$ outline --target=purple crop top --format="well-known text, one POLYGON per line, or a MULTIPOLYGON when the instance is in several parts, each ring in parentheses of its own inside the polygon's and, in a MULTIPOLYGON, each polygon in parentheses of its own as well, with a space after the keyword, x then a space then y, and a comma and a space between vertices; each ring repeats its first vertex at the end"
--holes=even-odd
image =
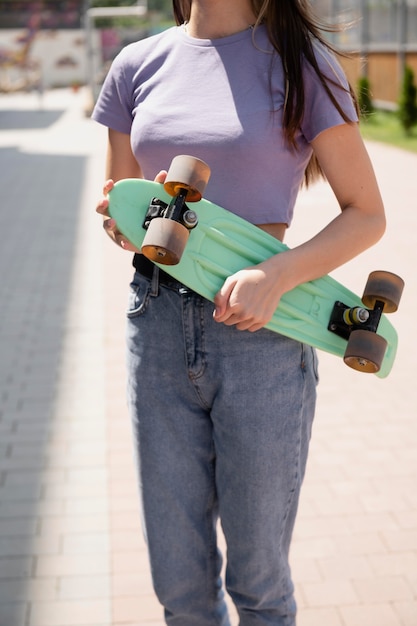
MULTIPOLYGON (((174 155, 188 154, 201 158, 209 164, 212 173, 204 197, 254 223, 261 224, 279 222, 290 224, 297 195, 306 166, 312 154, 310 143, 322 130, 345 123, 307 62, 304 71, 306 107, 303 122, 297 136, 298 151, 286 146, 282 133, 282 112, 285 96, 282 66, 278 55, 272 54, 265 28, 252 29, 218 40, 202 40, 189 37, 183 27, 173 27, 162 33, 129 45, 115 59, 104 84, 93 113, 93 119, 119 132, 130 134, 132 149, 145 177, 152 180, 161 169, 167 169, 174 155)), ((316 44, 316 55, 321 69, 346 87, 347 83, 339 64, 323 46, 316 44)), ((350 95, 345 90, 334 88, 335 95, 350 120, 358 121, 350 95)))

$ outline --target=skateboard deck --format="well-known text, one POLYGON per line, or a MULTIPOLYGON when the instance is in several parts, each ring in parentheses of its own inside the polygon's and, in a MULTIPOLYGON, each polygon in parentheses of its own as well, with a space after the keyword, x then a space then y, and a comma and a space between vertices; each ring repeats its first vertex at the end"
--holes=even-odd
MULTIPOLYGON (((275 254, 288 250, 287 246, 272 236, 241 218, 207 200, 203 199, 188 205, 198 216, 198 225, 191 231, 180 261, 177 265, 159 265, 170 275, 204 297, 212 301, 226 278, 237 271, 249 266, 258 264, 275 254)), ((284 294, 271 320, 265 327, 271 330, 337 356, 343 357, 347 343, 346 339, 327 329, 335 302, 341 302, 350 307, 363 306, 361 298, 330 276, 325 276, 300 286, 284 294)), ((119 230, 140 250, 146 231, 143 225, 151 199, 156 197, 168 204, 172 198, 166 193, 162 184, 140 179, 126 179, 117 182, 109 194, 109 215, 116 220, 119 230)), ((397 347, 397 332, 383 313, 377 331, 387 342, 387 348, 380 369, 375 375, 381 378, 387 377, 393 365, 397 347)))

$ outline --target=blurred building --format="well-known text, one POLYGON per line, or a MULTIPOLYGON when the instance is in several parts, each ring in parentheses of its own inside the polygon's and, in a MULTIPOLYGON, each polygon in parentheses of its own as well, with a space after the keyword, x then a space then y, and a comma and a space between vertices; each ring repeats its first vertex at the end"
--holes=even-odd
POLYGON ((23 89, 37 89, 83 83, 86 76, 86 49, 83 25, 83 12, 85 8, 85 0, 0 0, 0 91, 15 91, 23 89))
MULTIPOLYGON (((87 0, 0 0, 0 92, 36 86, 46 88, 87 83, 93 87, 100 84, 112 59, 123 46, 130 42, 147 36, 155 30, 155 24, 139 22, 135 26, 133 20, 128 24, 106 18, 105 22, 94 19, 89 21, 91 28, 86 30, 84 16, 91 3, 87 0)), ((329 24, 340 24, 346 26, 338 33, 328 33, 329 39, 342 50, 352 55, 349 60, 341 59, 353 87, 357 84, 359 77, 365 75, 369 78, 374 99, 388 105, 397 103, 405 63, 410 65, 417 76, 417 0, 322 0, 312 0, 316 14, 329 24)), ((132 4, 147 6, 146 0, 132 0, 132 4)))
POLYGON ((343 24, 347 26, 346 30, 335 38, 338 42, 347 47, 351 47, 364 42, 373 45, 402 43, 417 44, 417 0, 350 0, 346 2, 342 0, 313 0, 316 13, 330 23, 343 24))
POLYGON ((82 27, 82 15, 85 4, 85 0, 0 0, 0 29, 17 29, 26 28, 32 15, 41 13, 42 28, 47 29, 78 29, 82 27))
MULTIPOLYGON (((150 34, 152 25, 146 21, 147 9, 147 0, 131 0, 129 6, 104 7, 103 11, 107 13, 107 17, 86 19, 86 15, 91 15, 100 12, 101 8, 90 9, 90 0, 0 0, 0 91, 11 91, 37 87, 41 89, 91 83, 92 56, 94 63, 94 80, 100 83, 111 61, 121 48, 132 41, 146 37, 150 34), (92 28, 86 28, 87 23, 92 28)), ((114 5, 120 4, 115 0, 114 5)), ((100 5, 100 1, 93 4, 100 5)))
POLYGON ((410 66, 417 77, 417 0, 347 0, 312 0, 317 15, 327 23, 341 25, 342 29, 336 33, 329 33, 328 38, 342 51, 349 54, 349 58, 342 58, 341 62, 353 87, 357 86, 359 79, 364 76, 368 78, 374 103, 381 107, 395 108, 400 93, 405 64, 410 66))

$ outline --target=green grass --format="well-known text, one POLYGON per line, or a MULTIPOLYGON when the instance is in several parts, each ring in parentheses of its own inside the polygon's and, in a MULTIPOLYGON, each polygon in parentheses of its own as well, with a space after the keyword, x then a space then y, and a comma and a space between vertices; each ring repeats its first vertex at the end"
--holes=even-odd
POLYGON ((366 119, 361 119, 360 127, 362 135, 365 139, 390 144, 397 147, 417 153, 417 127, 413 128, 410 135, 406 135, 404 130, 401 125, 395 112, 377 110, 366 119))

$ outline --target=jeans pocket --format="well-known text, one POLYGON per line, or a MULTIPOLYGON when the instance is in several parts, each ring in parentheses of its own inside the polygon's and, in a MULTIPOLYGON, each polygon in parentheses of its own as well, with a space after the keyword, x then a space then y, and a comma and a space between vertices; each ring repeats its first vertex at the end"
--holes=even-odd
POLYGON ((130 285, 130 289, 128 298, 128 302, 126 314, 129 319, 132 319, 145 313, 148 305, 151 286, 149 281, 145 278, 136 274, 134 279, 130 285))
POLYGON ((311 347, 312 356, 313 364, 313 369, 317 385, 319 382, 319 362, 318 355, 316 349, 311 347))
POLYGON ((301 364, 304 375, 309 369, 314 376, 316 386, 319 382, 319 365, 317 351, 312 347, 306 344, 301 344, 302 348, 302 362, 301 364))

